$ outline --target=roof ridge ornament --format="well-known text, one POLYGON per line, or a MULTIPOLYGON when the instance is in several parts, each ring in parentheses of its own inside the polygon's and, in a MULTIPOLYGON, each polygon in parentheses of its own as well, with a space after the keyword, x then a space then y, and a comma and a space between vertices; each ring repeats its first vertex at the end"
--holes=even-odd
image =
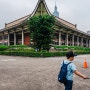
POLYGON ((38 6, 41 4, 39 3, 43 3, 45 7, 46 11, 48 14, 48 15, 52 15, 48 8, 46 3, 45 0, 38 0, 37 4, 33 12, 32 11, 31 18, 34 14, 35 16, 36 10, 37 12, 38 6))

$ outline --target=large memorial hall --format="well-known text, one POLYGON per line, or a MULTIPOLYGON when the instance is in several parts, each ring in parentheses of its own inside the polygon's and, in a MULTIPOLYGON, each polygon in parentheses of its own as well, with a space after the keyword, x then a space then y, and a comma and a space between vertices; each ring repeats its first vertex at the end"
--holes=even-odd
POLYGON ((55 17, 55 21, 56 19, 55 25, 56 27, 54 28, 55 32, 54 34, 53 43, 51 44, 56 45, 62 45, 71 46, 75 46, 90 47, 90 34, 84 32, 80 30, 79 31, 76 24, 73 24, 59 17, 59 12, 57 11, 57 7, 55 4, 53 15, 48 8, 45 0, 38 0, 37 4, 35 8, 32 13, 28 15, 16 20, 9 23, 5 23, 5 28, 1 29, 0 32, 0 45, 9 45, 7 46, 12 45, 30 45, 32 43, 30 37, 30 30, 29 32, 28 27, 27 20, 31 17, 35 15, 42 15, 47 14, 51 16, 52 15, 56 16, 55 17))

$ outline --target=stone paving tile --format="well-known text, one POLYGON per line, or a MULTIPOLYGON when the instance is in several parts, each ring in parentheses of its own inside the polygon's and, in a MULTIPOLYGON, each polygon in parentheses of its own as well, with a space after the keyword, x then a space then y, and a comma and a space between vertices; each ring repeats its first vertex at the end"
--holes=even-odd
MULTIPOLYGON (((5 56, 0 56, 0 90, 64 90, 64 88, 63 84, 61 84, 57 81, 57 77, 59 70, 59 68, 61 61, 65 59, 65 57, 59 57, 43 58, 37 58, 25 57, 21 57, 5 56)), ((75 57, 75 58, 74 62, 77 67, 78 70, 84 74, 88 76, 90 76, 90 55, 82 55, 75 57), (83 68, 84 57, 85 58, 86 58, 88 64, 88 68, 87 69, 83 68)), ((74 79, 73 90, 90 90, 90 81, 89 79, 85 79, 85 80, 75 75, 74 74, 74 79)))

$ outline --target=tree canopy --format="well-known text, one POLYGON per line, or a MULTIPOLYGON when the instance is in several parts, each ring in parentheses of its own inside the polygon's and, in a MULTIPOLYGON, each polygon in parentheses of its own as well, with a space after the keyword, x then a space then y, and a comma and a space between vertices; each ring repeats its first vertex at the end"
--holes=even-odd
POLYGON ((54 29, 53 29, 55 21, 55 18, 53 16, 45 15, 41 15, 39 16, 35 16, 31 17, 28 21, 28 24, 30 32, 30 37, 34 45, 38 50, 39 48, 39 52, 42 48, 42 50, 49 50, 51 42, 52 42, 52 38, 54 33, 54 29))

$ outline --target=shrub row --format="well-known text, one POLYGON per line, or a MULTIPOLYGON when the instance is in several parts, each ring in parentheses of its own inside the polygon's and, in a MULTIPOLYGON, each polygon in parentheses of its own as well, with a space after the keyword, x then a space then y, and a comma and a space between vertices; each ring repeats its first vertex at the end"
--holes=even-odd
POLYGON ((0 55, 4 55, 15 56, 20 56, 33 57, 50 57, 61 56, 65 56, 65 52, 12 52, 6 51, 8 52, 2 51, 0 51, 0 55))
POLYGON ((25 45, 11 45, 7 47, 10 48, 20 48, 23 47, 21 48, 25 47, 29 47, 25 45))
POLYGON ((0 51, 8 50, 19 49, 28 48, 28 46, 22 45, 15 45, 7 46, 1 45, 0 47, 0 51))
MULTIPOLYGON (((65 56, 66 52, 12 52, 8 51, 6 52, 4 51, 0 51, 0 55, 4 55, 15 56, 20 56, 33 57, 54 57, 61 56, 65 56)), ((77 53, 78 55, 81 54, 90 54, 90 50, 89 52, 74 52, 77 53)))
POLYGON ((8 46, 0 46, 0 51, 4 51, 4 50, 8 49, 8 46))
POLYGON ((78 46, 67 46, 61 45, 63 46, 55 46, 53 47, 57 50, 65 51, 63 50, 67 51, 65 50, 71 50, 69 49, 77 51, 79 51, 77 50, 82 51, 90 51, 90 48, 78 46))

